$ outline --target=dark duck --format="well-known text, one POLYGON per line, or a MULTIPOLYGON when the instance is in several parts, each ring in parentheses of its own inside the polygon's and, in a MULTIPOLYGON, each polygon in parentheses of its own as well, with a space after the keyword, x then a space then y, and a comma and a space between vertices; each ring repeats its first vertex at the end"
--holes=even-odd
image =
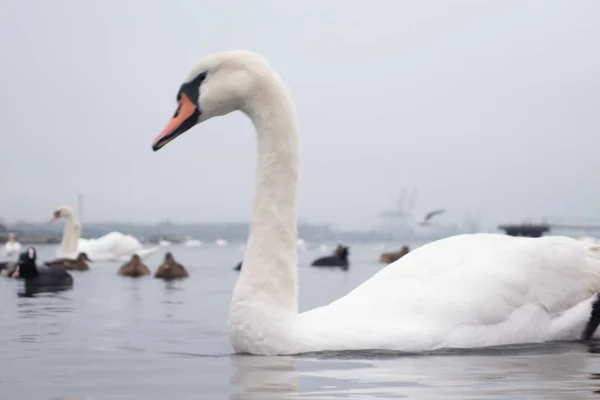
POLYGON ((165 255, 165 259, 163 263, 157 270, 153 278, 168 280, 187 278, 189 275, 186 269, 180 264, 175 261, 172 253, 168 252, 165 255))
POLYGON ((93 262, 89 258, 85 252, 80 252, 76 259, 64 258, 44 262, 44 265, 52 267, 59 268, 67 270, 73 270, 84 271, 89 270, 88 262, 93 262))
POLYGON ((118 275, 137 278, 137 277, 141 277, 146 276, 151 274, 150 270, 143 264, 139 255, 135 254, 131 258, 129 262, 125 263, 118 271, 118 275))
POLYGON ((349 266, 348 256, 349 254, 349 247, 338 245, 334 253, 330 256, 322 257, 315 260, 311 265, 318 267, 339 267, 345 270, 347 270, 349 266))
POLYGON ((38 268, 36 263, 37 255, 35 248, 29 247, 25 252, 21 253, 18 262, 17 267, 11 277, 24 280, 26 293, 51 292, 69 289, 73 287, 73 278, 68 272, 62 269, 51 267, 44 267, 38 268))

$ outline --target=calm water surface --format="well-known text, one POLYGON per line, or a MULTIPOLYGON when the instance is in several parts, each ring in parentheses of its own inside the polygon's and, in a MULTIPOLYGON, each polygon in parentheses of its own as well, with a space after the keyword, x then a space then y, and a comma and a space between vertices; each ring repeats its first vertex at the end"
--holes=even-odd
MULTIPOLYGON (((34 298, 17 297, 23 283, 0 277, 0 399, 90 399, 340 399, 404 398, 505 399, 584 399, 600 397, 600 358, 587 346, 579 342, 462 352, 456 351, 425 355, 407 355, 364 352, 308 355, 297 357, 261 357, 233 355, 227 337, 227 316, 230 297, 237 275, 232 269, 243 255, 238 245, 221 248, 209 246, 197 248, 171 247, 175 257, 189 269, 191 279, 171 284, 149 278, 135 280, 116 276, 118 264, 94 263, 88 272, 72 272, 75 282, 73 290, 34 298)), ((351 250, 352 267, 348 272, 315 269, 307 266, 311 260, 323 254, 315 250, 301 251, 300 256, 300 308, 304 310, 329 302, 345 294, 383 267, 376 262, 379 251, 366 246, 353 246, 351 250)), ((53 258, 56 246, 40 246, 37 251, 41 260, 53 258)), ((145 260, 153 272, 164 256, 162 251, 145 260)))

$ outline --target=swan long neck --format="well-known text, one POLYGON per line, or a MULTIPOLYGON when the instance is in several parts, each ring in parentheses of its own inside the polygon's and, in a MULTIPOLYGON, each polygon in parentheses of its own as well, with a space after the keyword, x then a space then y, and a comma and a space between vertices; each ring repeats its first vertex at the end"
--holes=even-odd
POLYGON ((258 162, 254 206, 250 224, 250 233, 239 280, 234 291, 233 304, 240 301, 260 314, 259 308, 268 308, 269 317, 296 315, 298 311, 297 264, 297 252, 296 248, 298 208, 297 192, 299 167, 298 124, 294 105, 287 90, 275 73, 264 76, 256 96, 246 102, 242 109, 251 119, 257 131, 258 162))
POLYGON ((63 234, 61 244, 61 251, 63 255, 67 255, 72 254, 76 252, 80 233, 78 227, 78 223, 72 215, 64 216, 65 222, 63 230, 63 234))

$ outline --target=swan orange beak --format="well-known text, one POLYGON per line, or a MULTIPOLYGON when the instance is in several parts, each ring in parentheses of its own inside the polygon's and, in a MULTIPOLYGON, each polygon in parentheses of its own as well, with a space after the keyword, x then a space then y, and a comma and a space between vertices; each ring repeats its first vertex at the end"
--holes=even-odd
POLYGON ((168 143, 191 128, 197 123, 200 113, 197 106, 192 102, 186 94, 181 94, 181 95, 178 101, 178 106, 173 116, 161 133, 154 139, 152 146, 153 150, 157 151, 163 147, 168 143))
POLYGON ((59 219, 61 216, 60 211, 59 213, 58 211, 54 213, 53 216, 49 222, 52 222, 59 219))

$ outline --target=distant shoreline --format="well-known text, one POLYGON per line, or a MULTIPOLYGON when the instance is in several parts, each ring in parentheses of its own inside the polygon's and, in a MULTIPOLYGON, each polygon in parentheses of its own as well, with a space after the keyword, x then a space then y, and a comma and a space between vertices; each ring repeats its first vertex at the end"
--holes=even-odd
MULTIPOLYGON (((83 227, 82 237, 87 238, 99 237, 110 232, 115 231, 133 235, 142 242, 149 243, 157 243, 161 239, 176 243, 182 242, 189 238, 200 240, 207 243, 212 243, 218 238, 224 239, 230 242, 242 243, 246 242, 249 230, 249 223, 198 223, 180 224, 171 222, 147 223, 104 222, 100 223, 86 222, 83 227)), ((449 226, 433 231, 428 236, 417 235, 409 231, 392 232, 388 230, 379 231, 374 229, 356 230, 334 230, 328 225, 321 224, 299 223, 298 228, 298 237, 311 242, 387 242, 401 242, 417 239, 426 239, 431 240, 456 234, 463 233, 457 227, 449 226)), ((14 232, 17 240, 23 244, 59 243, 62 236, 63 224, 59 222, 53 223, 20 221, 13 224, 6 224, 0 232, 0 244, 7 241, 9 232, 14 232)))

